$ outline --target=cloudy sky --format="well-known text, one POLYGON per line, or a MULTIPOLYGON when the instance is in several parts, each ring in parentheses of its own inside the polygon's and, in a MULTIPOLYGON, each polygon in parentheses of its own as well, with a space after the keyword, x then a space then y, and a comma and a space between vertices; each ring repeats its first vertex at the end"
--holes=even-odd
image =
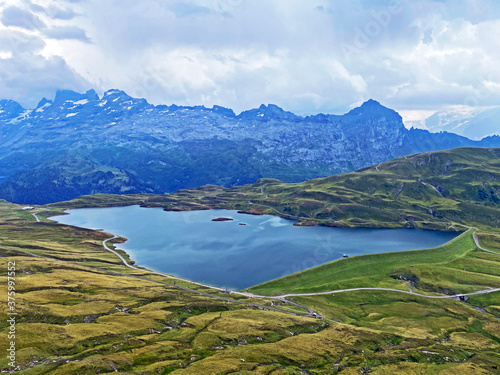
POLYGON ((499 105, 500 98, 500 3, 495 0, 184 0, 5 0, 0 3, 0 98, 14 99, 30 109, 44 96, 51 99, 58 88, 85 91, 93 87, 100 94, 111 88, 118 88, 135 97, 144 97, 153 104, 212 105, 217 104, 232 108, 237 112, 271 102, 297 114, 322 113, 343 113, 371 97, 401 112, 407 120, 420 118, 442 108, 473 108, 499 105))

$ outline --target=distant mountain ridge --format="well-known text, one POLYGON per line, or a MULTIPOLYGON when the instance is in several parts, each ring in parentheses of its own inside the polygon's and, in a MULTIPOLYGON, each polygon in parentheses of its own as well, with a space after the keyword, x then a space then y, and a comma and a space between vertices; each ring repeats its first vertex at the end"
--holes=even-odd
POLYGON ((230 109, 218 106, 207 108, 203 106, 152 105, 144 99, 133 98, 120 90, 108 90, 101 99, 92 89, 83 94, 65 90, 58 91, 53 101, 43 98, 35 109, 27 110, 9 99, 0 102, 0 198, 19 203, 45 203, 74 198, 78 195, 96 193, 130 193, 141 192, 162 193, 209 184, 215 184, 227 187, 254 182, 261 177, 277 178, 286 182, 295 182, 352 171, 409 154, 467 146, 472 147, 500 147, 500 137, 489 137, 480 141, 475 141, 450 133, 433 134, 423 130, 405 128, 399 114, 372 99, 342 116, 324 114, 302 117, 270 104, 236 114, 230 109))

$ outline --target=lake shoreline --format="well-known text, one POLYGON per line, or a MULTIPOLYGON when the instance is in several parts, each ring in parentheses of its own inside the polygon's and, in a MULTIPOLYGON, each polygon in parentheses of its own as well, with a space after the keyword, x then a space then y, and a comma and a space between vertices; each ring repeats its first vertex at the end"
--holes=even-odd
POLYGON ((422 229, 414 231, 398 228, 330 228, 323 226, 313 226, 308 229, 301 225, 296 227, 296 221, 281 218, 276 215, 249 215, 233 210, 208 210, 166 211, 158 207, 154 210, 144 210, 138 205, 100 208, 87 208, 71 210, 59 220, 52 218, 62 224, 102 230, 108 233, 118 235, 128 241, 115 248, 127 254, 128 261, 153 270, 217 287, 229 285, 232 289, 241 290, 277 278, 341 259, 346 252, 351 256, 420 249, 437 246, 447 241, 435 240, 429 243, 433 246, 415 245, 422 241, 429 241, 430 237, 449 239, 456 237, 459 233, 441 232, 422 229), (150 233, 143 238, 133 231, 145 231, 156 224, 160 225, 159 233, 167 228, 172 231, 165 243, 158 235, 150 233), (75 212, 81 213, 81 210, 91 210, 94 222, 75 222, 70 219, 75 212), (122 229, 111 219, 112 226, 105 221, 114 209, 119 211, 114 220, 123 220, 129 228, 122 229), (378 248, 374 247, 377 236, 382 242, 386 236, 395 238, 378 248), (213 220, 231 216, 232 220, 223 225, 213 220), (127 223, 126 217, 133 217, 134 225, 127 223), (412 242, 406 241, 408 236, 413 237, 412 242), (149 239, 154 239, 151 245, 147 245, 149 239), (390 230, 391 236, 386 235, 390 230), (161 265, 168 264, 167 268, 161 265))
POLYGON ((192 198, 183 195, 181 199, 172 197, 182 194, 180 191, 174 194, 157 195, 157 194, 114 195, 100 194, 84 196, 70 201, 44 205, 39 208, 52 207, 58 209, 85 208, 114 207, 123 207, 135 205, 146 208, 161 208, 168 212, 204 211, 213 210, 235 210, 239 213, 256 216, 271 215, 297 221, 297 226, 321 226, 341 228, 412 229, 420 229, 455 232, 463 232, 467 231, 467 226, 456 222, 452 223, 442 218, 435 218, 427 220, 420 220, 410 217, 401 218, 396 221, 364 220, 353 218, 348 220, 336 219, 320 220, 316 218, 296 216, 279 211, 273 207, 258 201, 238 201, 224 202, 217 198, 209 202, 201 203, 192 198))

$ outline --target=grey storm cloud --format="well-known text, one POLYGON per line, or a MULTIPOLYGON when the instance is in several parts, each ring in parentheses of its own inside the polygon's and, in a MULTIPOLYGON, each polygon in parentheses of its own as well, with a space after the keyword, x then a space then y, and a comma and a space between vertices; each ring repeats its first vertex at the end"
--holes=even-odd
POLYGON ((14 6, 9 6, 3 10, 0 19, 2 23, 6 26, 16 26, 24 29, 31 30, 35 30, 40 29, 45 27, 45 24, 41 21, 39 17, 32 13, 24 9, 14 6))
POLYGON ((79 40, 86 43, 90 43, 90 40, 86 34, 85 30, 75 26, 56 26, 49 29, 45 30, 44 34, 51 39, 56 39, 61 40, 68 39, 79 40))

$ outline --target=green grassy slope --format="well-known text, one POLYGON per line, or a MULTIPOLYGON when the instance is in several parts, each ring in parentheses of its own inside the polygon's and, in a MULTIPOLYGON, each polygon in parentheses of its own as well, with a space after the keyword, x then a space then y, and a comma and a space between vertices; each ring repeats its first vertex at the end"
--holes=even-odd
POLYGON ((494 228, 500 225, 500 149, 484 149, 462 148, 453 150, 413 155, 347 174, 316 179, 290 185, 273 179, 262 179, 254 184, 228 189, 209 186, 198 189, 181 190, 174 194, 153 199, 146 205, 162 205, 170 209, 188 209, 208 207, 236 208, 254 212, 271 213, 300 220, 305 224, 318 224, 336 226, 431 227, 443 229, 449 227, 451 223, 466 223, 494 228))
MULTIPOLYGON (((455 374, 493 373, 500 364, 499 349, 500 326, 498 319, 457 301, 433 301, 413 296, 382 292, 354 292, 337 297, 325 296, 296 298, 296 302, 301 302, 319 311, 327 319, 319 320, 263 310, 198 295, 153 281, 173 282, 167 278, 126 268, 111 254, 103 250, 100 242, 111 235, 102 232, 58 225, 43 218, 48 212, 41 212, 42 222, 37 224, 31 212, 21 211, 19 206, 5 203, 0 205, 0 236, 1 244, 0 251, 0 283, 7 283, 7 262, 16 261, 17 320, 16 331, 16 362, 20 367, 19 374, 102 374, 119 372, 125 374, 309 374, 357 374, 370 371, 375 374, 446 373, 451 371, 455 374), (18 249, 57 259, 51 260, 37 258, 9 249, 18 249), (146 276, 150 281, 126 276, 146 276), (112 275, 105 271, 119 272, 124 275, 112 275)), ((7 333, 6 294, 0 293, 0 351, 5 352, 8 346, 7 333)), ((111 202, 113 197, 104 195, 77 201, 75 205, 111 202)), ((460 251, 465 252, 470 244, 470 236, 466 235, 456 241, 460 243, 460 251)), ((458 255, 459 251, 446 249, 441 260, 458 255)), ((137 197, 121 197, 118 203, 137 203, 137 197)), ((271 301, 262 299, 246 299, 269 307, 271 301)), ((1 357, 0 369, 9 369, 7 357, 1 357)), ((499 304, 495 298, 479 301, 484 305, 499 304)), ((291 310, 297 309, 276 301, 279 307, 291 310)), ((189 283, 182 284, 194 289, 208 290, 189 283)))
MULTIPOLYGON (((20 374, 91 374, 102 373, 145 374, 361 374, 498 374, 500 364, 500 292, 471 296, 466 303, 450 299, 433 299, 398 292, 369 290, 289 298, 320 313, 324 320, 295 316, 268 310, 272 301, 262 298, 234 297, 262 305, 262 309, 208 297, 174 287, 170 278, 124 267, 114 255, 104 250, 101 242, 111 234, 54 224, 45 218, 65 208, 125 205, 164 206, 167 210, 234 208, 253 213, 268 213, 296 219, 303 225, 395 227, 415 227, 465 230, 467 225, 476 226, 481 245, 500 253, 500 207, 495 198, 499 193, 500 150, 462 149, 410 156, 352 173, 293 184, 267 179, 253 184, 229 189, 213 186, 179 191, 171 195, 95 195, 50 205, 50 210, 38 213, 41 223, 18 205, 0 203, 0 284, 7 282, 7 261, 15 261, 17 266, 17 362, 21 368, 20 374), (53 258, 49 261, 20 253, 15 249, 53 258)), ((500 286, 499 255, 479 250, 474 243, 471 229, 446 245, 433 249, 352 257, 327 264, 254 287, 251 291, 261 294, 298 293, 356 287, 380 287, 408 290, 430 295, 469 292, 500 286)), ((0 293, 0 352, 7 350, 6 293, 0 293)), ((177 282, 183 286, 221 296, 228 295, 186 282, 177 282)), ((298 307, 273 301, 280 308, 293 312, 298 307)), ((0 370, 8 370, 7 358, 1 357, 0 370)))
MULTIPOLYGON (((443 246, 433 249, 356 256, 339 260, 259 285, 250 289, 254 293, 269 295, 276 295, 288 293, 300 293, 321 292, 338 289, 365 287, 381 287, 408 290, 408 286, 401 278, 412 281, 416 288, 433 291, 438 291, 438 289, 447 289, 448 293, 453 294, 468 291, 479 285, 477 277, 469 283, 456 285, 447 280, 448 272, 460 272, 449 265, 476 249, 471 231, 463 234, 443 246), (437 272, 426 272, 431 269, 437 272)), ((491 279, 490 275, 485 274, 481 284, 491 285, 494 281, 496 287, 500 286, 500 277, 491 279)), ((457 275, 456 280, 460 279, 457 275)))
MULTIPOLYGON (((231 208, 253 213, 268 213, 298 220, 298 225, 317 225, 361 227, 402 227, 450 230, 465 230, 469 226, 475 226, 482 245, 500 252, 500 204, 496 198, 500 193, 500 149, 484 149, 465 148, 407 156, 348 174, 312 180, 294 184, 287 184, 277 180, 263 179, 254 184, 228 189, 208 185, 199 189, 183 190, 171 195, 157 197, 147 201, 146 205, 164 205, 168 210, 188 209, 231 208)), ((450 294, 475 291, 489 287, 498 287, 500 279, 498 268, 499 255, 484 252, 477 249, 469 232, 452 242, 436 249, 369 255, 343 259, 254 287, 252 292, 270 295, 322 291, 356 287, 389 287, 407 290, 409 284, 401 278, 409 280, 418 291, 424 293, 434 292, 450 294)), ((485 308, 495 309, 500 302, 490 302, 485 308)), ((481 301, 478 296, 472 301, 481 301)))

